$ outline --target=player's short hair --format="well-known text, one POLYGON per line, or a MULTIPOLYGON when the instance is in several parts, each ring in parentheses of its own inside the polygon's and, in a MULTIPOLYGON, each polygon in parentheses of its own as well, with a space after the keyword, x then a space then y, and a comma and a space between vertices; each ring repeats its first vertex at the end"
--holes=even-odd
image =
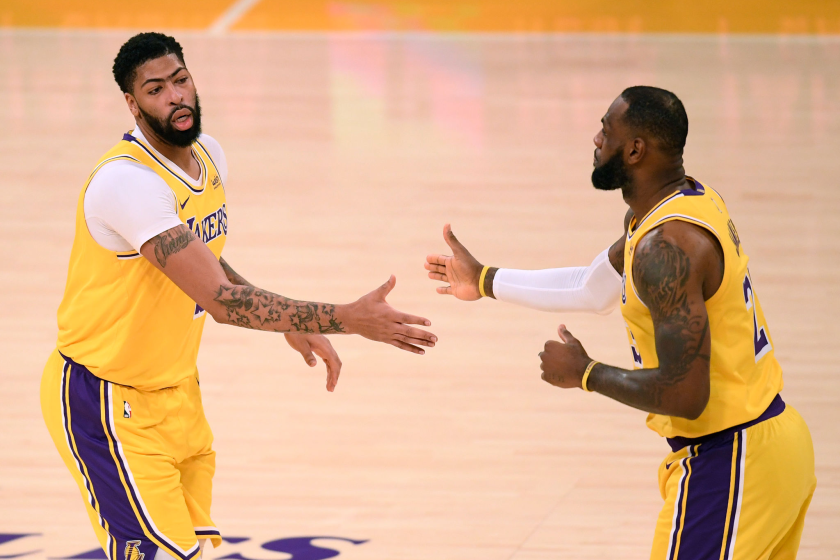
POLYGON ((658 141, 662 149, 678 154, 682 154, 686 141, 688 130, 688 119, 684 106, 678 97, 672 92, 659 88, 647 86, 634 86, 626 89, 622 92, 621 96, 628 105, 627 109, 623 117, 624 122, 632 128, 646 133, 658 141))
POLYGON ((157 58, 171 54, 175 54, 180 62, 185 65, 182 47, 173 37, 154 32, 144 32, 132 37, 122 45, 114 61, 112 69, 114 77, 121 90, 125 93, 132 93, 133 85, 138 68, 144 63, 157 58))

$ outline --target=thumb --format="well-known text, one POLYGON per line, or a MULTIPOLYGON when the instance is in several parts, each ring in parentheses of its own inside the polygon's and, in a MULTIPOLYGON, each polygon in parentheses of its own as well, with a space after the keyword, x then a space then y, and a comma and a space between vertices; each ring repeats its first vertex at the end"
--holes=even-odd
POLYGON ((310 367, 314 367, 317 365, 317 361, 313 353, 310 345, 306 345, 305 349, 300 350, 300 352, 306 362, 310 367))
POLYGON ((562 341, 567 344, 573 341, 577 341, 570 331, 568 331, 565 325, 561 324, 558 329, 558 333, 562 341))
POLYGON ((392 274, 389 279, 381 286, 376 290, 377 296, 384 300, 387 296, 393 289, 396 283, 396 277, 392 274))
POLYGON ((468 253, 467 249, 457 239, 452 231, 450 224, 446 224, 444 228, 444 238, 446 243, 452 249, 454 257, 460 254, 468 253))

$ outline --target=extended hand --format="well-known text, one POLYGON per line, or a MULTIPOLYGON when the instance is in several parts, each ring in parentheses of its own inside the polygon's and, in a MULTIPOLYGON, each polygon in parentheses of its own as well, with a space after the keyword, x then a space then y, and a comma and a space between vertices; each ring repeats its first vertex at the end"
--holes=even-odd
POLYGON ((452 232, 450 225, 446 224, 444 228, 444 239, 453 252, 452 256, 432 254, 427 256, 424 267, 429 271, 428 275, 430 279, 448 282, 449 286, 437 287, 437 293, 453 295, 458 299, 466 301, 473 301, 481 298, 478 284, 479 278, 483 267, 456 238, 452 232))
POLYGON ((561 324, 557 330, 563 343, 552 340, 545 342, 544 351, 539 354, 541 360, 542 380, 561 388, 581 388, 582 378, 587 366, 591 361, 580 342, 561 324))
POLYGON ((426 353, 419 346, 434 347, 437 337, 431 333, 407 325, 416 324, 430 326, 430 320, 401 312, 390 306, 386 301, 386 297, 395 286, 396 280, 393 274, 386 283, 353 303, 345 306, 342 312, 342 319, 349 334, 358 334, 368 339, 389 344, 401 349, 419 354, 426 353))
POLYGON ((342 363, 333 347, 325 335, 313 334, 287 333, 284 335, 289 345, 295 350, 299 352, 310 367, 315 367, 317 363, 315 355, 321 356, 327 368, 327 379, 326 386, 327 390, 331 392, 335 389, 340 373, 342 363))

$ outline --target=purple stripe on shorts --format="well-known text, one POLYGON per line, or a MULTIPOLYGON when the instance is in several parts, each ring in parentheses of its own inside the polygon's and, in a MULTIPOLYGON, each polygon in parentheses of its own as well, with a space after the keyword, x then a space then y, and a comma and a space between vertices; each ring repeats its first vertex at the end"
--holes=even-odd
POLYGON ((733 444, 735 437, 725 439, 698 445, 696 457, 691 460, 692 471, 685 511, 685 519, 679 549, 679 560, 719 559, 723 541, 730 487, 732 463, 733 444))
POLYGON ((141 551, 153 559, 158 547, 147 538, 134 513, 110 451, 109 445, 101 419, 101 408, 100 387, 103 381, 95 377, 83 366, 70 362, 68 388, 70 421, 67 427, 73 434, 79 457, 87 467, 90 482, 99 503, 100 514, 108 524, 109 533, 116 541, 118 555, 124 549, 128 541, 139 541, 141 551))
POLYGON ((731 544, 733 540, 733 536, 739 503, 738 503, 740 491, 741 473, 741 461, 744 447, 743 436, 744 432, 741 431, 736 434, 734 439, 737 444, 737 455, 734 470, 733 496, 730 515, 728 522, 728 528, 725 548, 726 552, 724 559, 732 558, 732 551, 730 551, 731 544))
POLYGON ((693 454, 690 448, 689 453, 687 457, 683 458, 680 462, 681 468, 683 473, 681 477, 679 490, 675 500, 675 517, 674 525, 672 529, 670 546, 669 547, 670 553, 667 560, 673 560, 677 553, 677 541, 680 534, 682 522, 683 504, 685 494, 689 480, 688 465, 689 460, 693 458, 693 454))
MULTIPOLYGON (((117 457, 117 463, 122 471, 124 479, 126 480, 133 500, 137 507, 138 512, 149 531, 160 542, 167 543, 166 550, 172 555, 183 560, 188 560, 194 557, 200 553, 200 549, 196 546, 192 553, 188 554, 184 554, 179 550, 171 546, 165 537, 156 531, 151 521, 146 515, 141 506, 141 498, 138 494, 137 490, 131 482, 129 467, 124 461, 118 448, 118 440, 110 424, 106 422, 106 428, 110 437, 114 444, 117 457)), ((104 381, 105 387, 105 416, 106 420, 112 417, 111 403, 108 397, 111 390, 111 383, 104 381)))

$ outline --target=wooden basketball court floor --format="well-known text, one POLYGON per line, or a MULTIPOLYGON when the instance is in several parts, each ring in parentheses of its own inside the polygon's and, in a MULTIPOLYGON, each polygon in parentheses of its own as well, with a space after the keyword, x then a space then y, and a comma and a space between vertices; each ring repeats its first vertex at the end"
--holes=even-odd
MULTIPOLYGON (((348 303, 397 274, 393 305, 431 318, 440 344, 421 358, 357 338, 333 337, 345 365, 336 393, 326 393, 322 365, 313 371, 276 336, 208 323, 199 360, 204 398, 218 453, 213 518, 229 540, 208 558, 327 559, 329 552, 284 554, 292 537, 335 537, 312 542, 350 560, 539 560, 559 558, 647 558, 660 501, 655 472, 668 446, 644 425, 645 415, 594 394, 554 389, 540 381, 537 354, 562 320, 595 358, 630 367, 631 361, 621 316, 549 315, 488 300, 467 304, 437 295, 422 266, 425 254, 445 250, 440 231, 446 221, 481 261, 498 266, 534 268, 585 264, 620 235, 624 206, 619 194, 595 192, 589 181, 594 137, 605 109, 626 85, 651 84, 671 89, 683 99, 691 120, 685 168, 721 192, 733 212, 786 377, 783 397, 803 414, 813 434, 819 483, 803 537, 800 559, 840 558, 840 392, 837 318, 840 314, 840 195, 837 188, 840 123, 840 42, 835 39, 660 36, 233 35, 179 34, 203 104, 204 130, 222 143, 230 166, 228 261, 250 281, 287 296, 348 303)), ((54 449, 40 416, 38 390, 42 367, 55 342, 55 311, 63 292, 78 192, 96 160, 133 124, 109 72, 112 59, 129 32, 3 31, 0 35, 0 276, 0 383, 0 533, 26 535, 0 544, 2 558, 93 558, 96 545, 79 494, 54 449)))

